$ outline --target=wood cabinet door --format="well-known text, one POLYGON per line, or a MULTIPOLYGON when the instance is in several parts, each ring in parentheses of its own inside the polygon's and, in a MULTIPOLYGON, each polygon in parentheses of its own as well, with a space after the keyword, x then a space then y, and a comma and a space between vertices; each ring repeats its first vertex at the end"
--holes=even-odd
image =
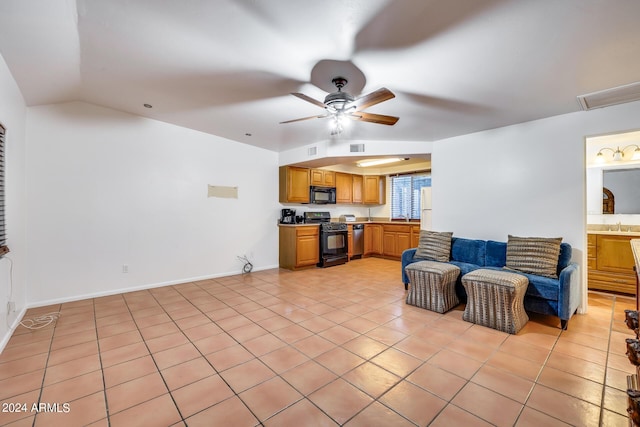
POLYGON ((623 273, 634 274, 633 269, 635 263, 630 244, 631 237, 614 235, 597 235, 597 260, 596 262, 598 270, 623 273))
POLYGON ((357 204, 363 204, 363 175, 352 175, 352 203, 357 204))
POLYGON ((383 238, 382 226, 378 224, 365 224, 364 229, 364 249, 365 255, 376 254, 381 255, 383 248, 383 244, 382 240, 383 238))
POLYGON ((320 186, 324 185, 324 173, 322 170, 318 169, 311 169, 310 172, 310 185, 315 185, 320 186))
POLYGON ((397 233, 384 231, 383 233, 382 246, 382 251, 383 255, 393 257, 397 256, 397 233))
POLYGON ((372 252, 372 229, 370 224, 365 224, 363 233, 364 245, 364 255, 370 255, 372 252))
POLYGON ((377 254, 382 254, 383 249, 382 234, 382 226, 380 225, 374 224, 370 226, 372 227, 371 234, 371 249, 372 253, 377 254))
POLYGON ((383 176, 363 175, 363 203, 368 204, 384 204, 386 199, 385 190, 385 177, 383 176))
POLYGON ((308 265, 313 265, 319 262, 319 239, 318 235, 302 235, 297 237, 296 242, 296 266, 298 267, 308 265))
POLYGON ((334 171, 323 170, 323 184, 321 185, 333 187, 336 186, 336 175, 334 171))
POLYGON ((309 203, 309 169, 297 167, 285 167, 281 169, 280 178, 280 202, 285 203, 309 203))
POLYGON ((353 225, 349 224, 347 227, 347 233, 348 241, 347 239, 348 251, 348 257, 349 261, 352 258, 353 254, 353 225))
POLYGON ((363 203, 368 204, 379 204, 379 183, 380 181, 379 176, 365 175, 363 178, 363 203))
POLYGON ((396 245, 397 257, 401 257, 403 251, 412 247, 411 233, 408 231, 406 232, 400 232, 396 234, 396 245))
POLYGON ((352 189, 353 191, 352 175, 350 174, 337 172, 335 173, 336 197, 336 203, 352 203, 352 189))
POLYGON ((336 181, 335 172, 327 170, 319 169, 310 169, 310 179, 311 185, 320 186, 329 186, 331 187, 336 186, 336 181))
POLYGON ((391 257, 400 258, 403 251, 410 248, 412 243, 412 234, 411 234, 413 226, 402 224, 395 224, 391 225, 382 225, 383 234, 382 245, 383 255, 391 257))

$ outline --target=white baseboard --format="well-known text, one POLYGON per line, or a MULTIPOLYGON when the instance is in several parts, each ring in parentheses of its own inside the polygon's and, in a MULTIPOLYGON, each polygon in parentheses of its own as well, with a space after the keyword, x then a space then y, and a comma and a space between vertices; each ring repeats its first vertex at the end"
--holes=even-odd
MULTIPOLYGON (((216 274, 175 280, 169 281, 111 290, 78 295, 27 303, 26 308, 36 308, 51 305, 77 301, 86 299, 95 298, 150 289, 198 281, 218 278, 238 275, 238 272, 234 272, 220 273, 216 274)), ((274 266, 266 266, 254 269, 253 271, 261 271, 271 269, 278 268, 278 264, 274 266)))
POLYGON ((17 327, 20 323, 26 313, 26 308, 23 308, 15 319, 13 323, 6 332, 0 341, 0 355, 8 343, 13 333, 17 327))
MULTIPOLYGON (((223 277, 238 275, 236 272, 223 273, 182 279, 138 286, 105 291, 59 298, 28 303, 21 311, 0 341, 0 355, 8 343, 13 333, 24 317, 26 313, 27 309, 82 300, 120 294, 161 287, 223 277)), ((276 265, 274 266, 266 266, 254 269, 253 271, 262 271, 280 267, 276 265)))

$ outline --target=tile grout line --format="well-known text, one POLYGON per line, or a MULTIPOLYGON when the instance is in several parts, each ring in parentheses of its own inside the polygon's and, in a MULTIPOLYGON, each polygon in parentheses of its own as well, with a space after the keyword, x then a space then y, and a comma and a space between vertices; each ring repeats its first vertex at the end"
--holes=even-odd
POLYGON ((613 299, 611 309, 611 314, 609 328, 609 335, 607 345, 607 349, 604 367, 605 369, 603 384, 601 395, 600 408, 599 425, 602 426, 603 425, 603 421, 605 409, 604 404, 605 405, 607 376, 609 372, 609 368, 608 364, 611 347, 612 331, 614 325, 615 313, 615 308, 617 300, 616 295, 613 295, 613 299))
POLYGON ((102 379, 103 389, 102 391, 105 404, 106 415, 107 425, 110 427, 111 423, 109 409, 109 405, 106 393, 107 388, 106 383, 104 372, 104 367, 102 357, 102 352, 100 349, 100 338, 98 332, 97 320, 96 313, 96 305, 95 298, 92 299, 93 315, 94 324, 96 335, 96 341, 98 349, 98 359, 99 357, 101 375, 102 379))
MULTIPOLYGON (((559 333, 556 338, 539 370, 538 374, 536 376, 533 381, 533 385, 527 394, 523 405, 514 424, 515 425, 522 415, 532 394, 535 387, 539 384, 538 381, 550 358, 565 329, 561 328, 559 333)), ((544 414, 552 418, 557 419, 562 422, 565 422, 549 414, 545 413, 544 414)), ((543 413, 534 408, 529 408, 534 410, 543 413)))
MULTIPOLYGON (((55 335, 55 331, 58 324, 58 322, 56 319, 51 336, 51 340, 49 345, 49 349, 45 363, 44 372, 40 390, 37 403, 39 407, 45 386, 45 382, 49 360, 51 356, 52 348, 55 335)), ((33 419, 32 427, 35 427, 37 417, 39 413, 37 411, 33 419)), ((62 304, 58 304, 58 312, 60 312, 62 308, 62 304)))
MULTIPOLYGON (((167 392, 172 400, 177 411, 181 421, 185 421, 179 408, 159 367, 154 357, 152 352, 148 346, 147 341, 142 334, 139 326, 128 302, 123 293, 123 299, 128 311, 130 314, 135 325, 136 325, 137 331, 140 335, 155 367, 166 388, 167 392)), ((166 314, 166 310, 164 309, 150 290, 145 290, 160 306, 166 314)), ((140 402, 130 408, 127 408, 119 412, 123 412, 134 407, 146 402, 140 402)), ((158 397, 153 398, 148 400, 149 401, 154 399, 158 397)), ((106 387, 105 389, 105 397, 106 395, 106 387)), ((173 319, 169 316, 173 320, 173 319)))
MULTIPOLYGON (((262 423, 259 418, 254 412, 240 397, 231 386, 227 381, 221 374, 219 370, 211 363, 198 347, 194 344, 193 340, 186 335, 184 331, 168 313, 167 314, 172 320, 189 341, 189 343, 193 345, 204 360, 211 366, 214 371, 233 393, 247 409, 258 421, 262 426, 262 423)), ((184 298, 203 315, 219 328, 239 345, 247 351, 253 355, 242 343, 237 340, 231 335, 223 328, 218 325, 217 322, 210 317, 197 306, 177 288, 173 289, 184 298)), ((199 285, 194 283, 197 288, 205 292, 212 297, 226 305, 229 308, 233 309, 239 315, 245 316, 234 309, 225 302, 219 299, 210 293, 199 285)), ((229 399, 231 399, 227 398, 222 401, 195 413, 186 418, 191 417, 229 399)), ((219 282, 218 283, 226 288, 228 288, 227 285, 219 282)), ((182 416, 182 421, 186 423, 186 419, 182 416)), ((173 400, 173 395, 170 390, 169 392, 173 400)), ((253 320, 249 319, 255 324, 258 325, 253 320)), ((174 403, 176 403, 176 407, 178 406, 174 399, 174 403)), ((270 367, 266 367, 273 371, 270 367)), ((163 305, 159 303, 161 306, 163 305)), ((155 358, 154 361, 155 364, 155 358)))

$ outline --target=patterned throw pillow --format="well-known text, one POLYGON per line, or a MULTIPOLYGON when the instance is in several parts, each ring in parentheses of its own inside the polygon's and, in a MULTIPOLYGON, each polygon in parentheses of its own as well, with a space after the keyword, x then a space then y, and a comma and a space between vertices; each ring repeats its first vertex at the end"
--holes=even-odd
POLYGON ((429 260, 443 262, 448 262, 450 259, 452 232, 436 232, 432 231, 422 230, 420 232, 419 245, 414 256, 414 257, 429 260))
POLYGON ((505 268, 552 278, 557 278, 557 268, 562 238, 519 237, 510 235, 508 237, 505 268))

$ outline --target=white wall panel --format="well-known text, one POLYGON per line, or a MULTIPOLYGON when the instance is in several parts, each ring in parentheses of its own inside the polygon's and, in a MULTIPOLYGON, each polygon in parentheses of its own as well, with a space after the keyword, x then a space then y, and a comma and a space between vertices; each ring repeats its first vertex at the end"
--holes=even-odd
POLYGON ((583 279, 586 262, 585 136, 638 128, 640 123, 640 101, 604 109, 573 113, 443 140, 435 142, 432 158, 433 196, 433 229, 441 231, 453 231, 455 236, 506 241, 508 234, 524 236, 560 236, 574 247, 573 258, 582 265, 583 279))
POLYGON ((29 142, 27 174, 29 263, 29 302, 33 304, 126 290, 199 278, 241 273, 242 264, 236 257, 246 254, 257 269, 277 266, 278 170, 276 153, 191 130, 83 103, 69 103, 29 108, 27 124, 29 142), (208 185, 238 187, 238 199, 208 198, 208 185), (123 265, 127 265, 128 273, 123 273, 123 265))
POLYGON ((6 343, 10 336, 12 326, 16 324, 18 317, 26 305, 26 272, 25 219, 26 213, 24 180, 26 141, 25 133, 26 119, 26 107, 25 102, 17 86, 2 57, 0 55, 0 121, 6 129, 5 144, 5 218, 7 237, 7 244, 11 251, 4 259, 0 259, 0 352, 6 343), (7 313, 7 303, 10 299, 15 302, 16 312, 7 313))

